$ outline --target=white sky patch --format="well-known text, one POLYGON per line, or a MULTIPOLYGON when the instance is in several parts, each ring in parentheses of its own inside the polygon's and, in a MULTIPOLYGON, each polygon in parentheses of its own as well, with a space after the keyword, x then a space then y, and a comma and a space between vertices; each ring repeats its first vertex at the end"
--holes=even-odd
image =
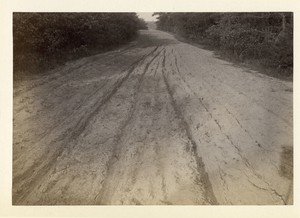
POLYGON ((152 16, 153 12, 143 12, 141 13, 137 13, 137 15, 141 18, 142 18, 146 21, 157 21, 156 17, 158 16, 152 16))

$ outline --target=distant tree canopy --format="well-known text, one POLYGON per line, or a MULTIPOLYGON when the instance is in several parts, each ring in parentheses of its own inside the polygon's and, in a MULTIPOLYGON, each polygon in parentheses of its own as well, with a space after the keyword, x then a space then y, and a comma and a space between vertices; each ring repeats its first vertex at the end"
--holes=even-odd
POLYGON ((31 64, 38 65, 47 62, 50 57, 58 57, 68 54, 76 54, 81 55, 89 52, 90 49, 99 50, 128 41, 136 34, 138 29, 147 29, 146 22, 138 17, 136 13, 13 13, 13 35, 14 67, 17 68, 29 69, 31 64))
POLYGON ((154 29, 155 31, 156 27, 156 22, 154 21, 148 21, 147 23, 148 29, 154 29))
POLYGON ((147 30, 148 28, 148 24, 143 18, 139 18, 138 27, 138 29, 143 30, 147 30))
POLYGON ((174 33, 201 41, 206 41, 223 50, 231 53, 237 58, 241 60, 250 59, 260 59, 265 65, 278 68, 293 68, 293 13, 285 12, 273 12, 271 13, 154 13, 153 16, 158 14, 157 29, 174 33))

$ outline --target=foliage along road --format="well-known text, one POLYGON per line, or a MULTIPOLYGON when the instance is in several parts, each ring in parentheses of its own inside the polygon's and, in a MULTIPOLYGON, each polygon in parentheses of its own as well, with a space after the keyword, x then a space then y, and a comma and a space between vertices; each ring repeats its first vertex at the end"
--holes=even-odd
POLYGON ((114 205, 119 204, 132 205, 218 205, 274 205, 293 204, 293 161, 293 84, 259 74, 248 69, 243 69, 213 56, 213 52, 205 50, 178 41, 171 35, 157 30, 140 31, 139 38, 121 49, 67 63, 47 74, 14 84, 13 175, 13 205, 114 205))

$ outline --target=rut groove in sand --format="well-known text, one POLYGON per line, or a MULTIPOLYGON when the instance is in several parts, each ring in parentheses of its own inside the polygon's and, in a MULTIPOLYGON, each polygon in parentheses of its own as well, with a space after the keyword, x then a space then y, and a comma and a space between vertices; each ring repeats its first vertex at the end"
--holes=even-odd
POLYGON ((205 165, 202 160, 202 159, 199 155, 197 149, 197 145, 195 139, 194 139, 189 126, 183 116, 175 101, 169 84, 166 77, 164 69, 165 69, 165 53, 164 51, 163 70, 163 77, 169 94, 171 99, 172 104, 177 115, 181 120, 183 126, 186 131, 188 138, 192 144, 192 150, 196 160, 197 165, 197 169, 199 173, 199 179, 202 184, 203 184, 205 191, 205 195, 206 201, 213 205, 217 205, 218 203, 214 194, 212 186, 210 182, 208 173, 205 170, 205 165))
MULTIPOLYGON (((107 175, 108 175, 105 179, 103 183, 103 186, 101 190, 97 196, 95 200, 95 204, 98 205, 105 205, 109 202, 110 202, 109 196, 114 192, 113 187, 110 187, 110 181, 111 179, 109 175, 114 171, 114 164, 116 160, 117 158, 118 160, 117 150, 119 149, 120 145, 119 142, 114 148, 110 159, 107 164, 108 166, 108 171, 107 175)), ((139 93, 140 88, 143 82, 144 76, 148 70, 148 69, 151 64, 159 55, 163 50, 163 49, 157 53, 146 65, 138 81, 138 85, 135 92, 134 96, 135 102, 134 100, 133 105, 130 112, 129 113, 128 117, 121 128, 121 133, 114 138, 118 143, 124 134, 124 130, 128 124, 129 124, 133 117, 134 113, 136 109, 137 100, 135 99, 139 98, 137 96, 139 93)), ((158 46, 157 46, 153 53, 160 47, 158 46)))
MULTIPOLYGON (((84 130, 90 121, 95 115, 100 108, 108 102, 111 97, 115 94, 120 87, 128 78, 138 64, 143 60, 154 53, 158 49, 158 45, 152 52, 144 56, 135 62, 129 67, 123 70, 122 73, 128 71, 125 77, 120 80, 116 82, 116 84, 112 90, 112 91, 107 94, 103 99, 92 106, 93 110, 89 113, 86 113, 80 118, 75 127, 63 134, 64 139, 61 146, 60 144, 60 149, 57 149, 49 158, 49 154, 43 156, 35 162, 33 166, 25 171, 22 175, 14 178, 14 183, 23 183, 23 187, 24 186, 29 188, 22 189, 23 195, 20 194, 16 200, 16 198, 12 199, 14 204, 19 204, 19 202, 24 202, 28 196, 42 179, 44 178, 55 163, 55 161, 62 153, 66 147, 68 142, 72 140, 76 140, 76 139, 84 130), (27 182, 28 175, 32 174, 31 179, 27 182)), ((98 89, 96 92, 88 97, 89 98, 102 89, 98 89)), ((52 130, 56 128, 58 126, 53 126, 52 130)), ((73 114, 71 114, 64 119, 66 119, 73 114)), ((48 131, 44 134, 46 135, 49 134, 48 131)), ((56 144, 52 146, 56 146, 59 144, 55 143, 56 144)), ((149 64, 145 67, 148 68, 149 64)))
POLYGON ((138 39, 125 48, 67 63, 64 67, 52 70, 52 74, 17 83, 14 87, 13 205, 114 205, 118 204, 133 205, 183 205, 232 204, 237 205, 254 204, 267 205, 284 204, 293 205, 292 154, 293 141, 292 110, 292 93, 293 83, 252 74, 221 60, 214 58, 212 53, 178 41, 169 34, 157 31, 142 31, 138 39))

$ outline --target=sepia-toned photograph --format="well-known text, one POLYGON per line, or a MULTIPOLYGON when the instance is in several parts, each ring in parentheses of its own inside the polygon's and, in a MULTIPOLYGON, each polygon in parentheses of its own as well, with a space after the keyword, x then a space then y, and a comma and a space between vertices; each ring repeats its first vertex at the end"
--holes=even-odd
POLYGON ((244 205, 293 205, 293 71, 294 13, 285 11, 271 12, 165 12, 156 11, 144 13, 126 12, 71 12, 13 12, 13 134, 12 157, 12 206, 37 205, 244 205))

